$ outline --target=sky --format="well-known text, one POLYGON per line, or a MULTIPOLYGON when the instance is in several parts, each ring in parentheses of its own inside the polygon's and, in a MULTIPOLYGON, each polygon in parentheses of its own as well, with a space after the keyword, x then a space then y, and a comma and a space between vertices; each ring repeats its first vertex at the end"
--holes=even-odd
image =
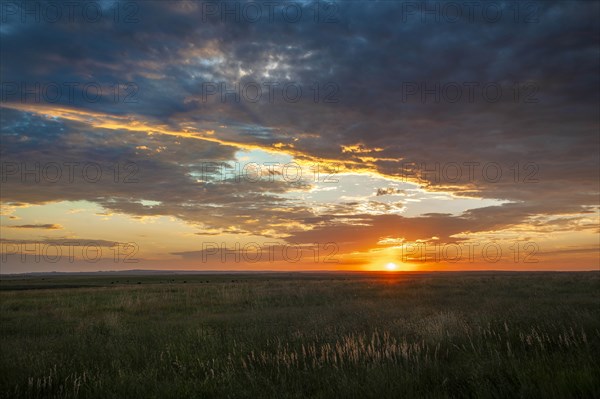
POLYGON ((423 271, 444 270, 599 270, 600 174, 600 3, 595 1, 269 1, 113 1, 2 1, 0 13, 1 212, 0 273, 149 269, 172 270, 357 270, 423 271))

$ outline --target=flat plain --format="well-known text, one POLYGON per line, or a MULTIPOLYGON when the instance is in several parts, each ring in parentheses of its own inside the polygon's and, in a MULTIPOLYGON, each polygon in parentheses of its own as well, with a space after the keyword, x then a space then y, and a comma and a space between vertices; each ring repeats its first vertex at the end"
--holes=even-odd
POLYGON ((600 272, 528 273, 473 272, 469 273, 301 273, 118 275, 3 276, 0 282, 0 397, 10 398, 394 398, 599 398, 600 390, 600 272))

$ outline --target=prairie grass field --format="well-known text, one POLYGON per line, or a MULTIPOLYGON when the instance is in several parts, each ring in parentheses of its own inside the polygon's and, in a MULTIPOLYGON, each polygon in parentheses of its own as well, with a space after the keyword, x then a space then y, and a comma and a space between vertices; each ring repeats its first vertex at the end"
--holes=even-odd
POLYGON ((6 398, 454 398, 600 398, 600 272, 565 273, 480 273, 330 273, 130 275, 2 277, 0 285, 0 396, 6 398))

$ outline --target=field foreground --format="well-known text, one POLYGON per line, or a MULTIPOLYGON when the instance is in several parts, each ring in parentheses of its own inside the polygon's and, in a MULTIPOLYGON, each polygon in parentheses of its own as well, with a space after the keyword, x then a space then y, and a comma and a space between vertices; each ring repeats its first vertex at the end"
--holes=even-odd
POLYGON ((233 274, 229 275, 85 276, 19 278, 3 277, 0 286, 0 396, 8 398, 30 397, 43 398, 295 398, 306 397, 329 398, 466 398, 600 398, 600 273, 489 273, 395 274, 233 274))

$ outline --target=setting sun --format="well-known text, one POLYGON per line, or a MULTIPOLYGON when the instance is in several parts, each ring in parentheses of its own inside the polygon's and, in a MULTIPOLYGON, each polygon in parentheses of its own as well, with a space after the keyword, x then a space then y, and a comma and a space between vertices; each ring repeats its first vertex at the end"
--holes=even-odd
POLYGON ((395 263, 389 262, 391 263, 386 264, 386 266, 385 266, 387 270, 392 271, 397 269, 397 265, 395 263))

